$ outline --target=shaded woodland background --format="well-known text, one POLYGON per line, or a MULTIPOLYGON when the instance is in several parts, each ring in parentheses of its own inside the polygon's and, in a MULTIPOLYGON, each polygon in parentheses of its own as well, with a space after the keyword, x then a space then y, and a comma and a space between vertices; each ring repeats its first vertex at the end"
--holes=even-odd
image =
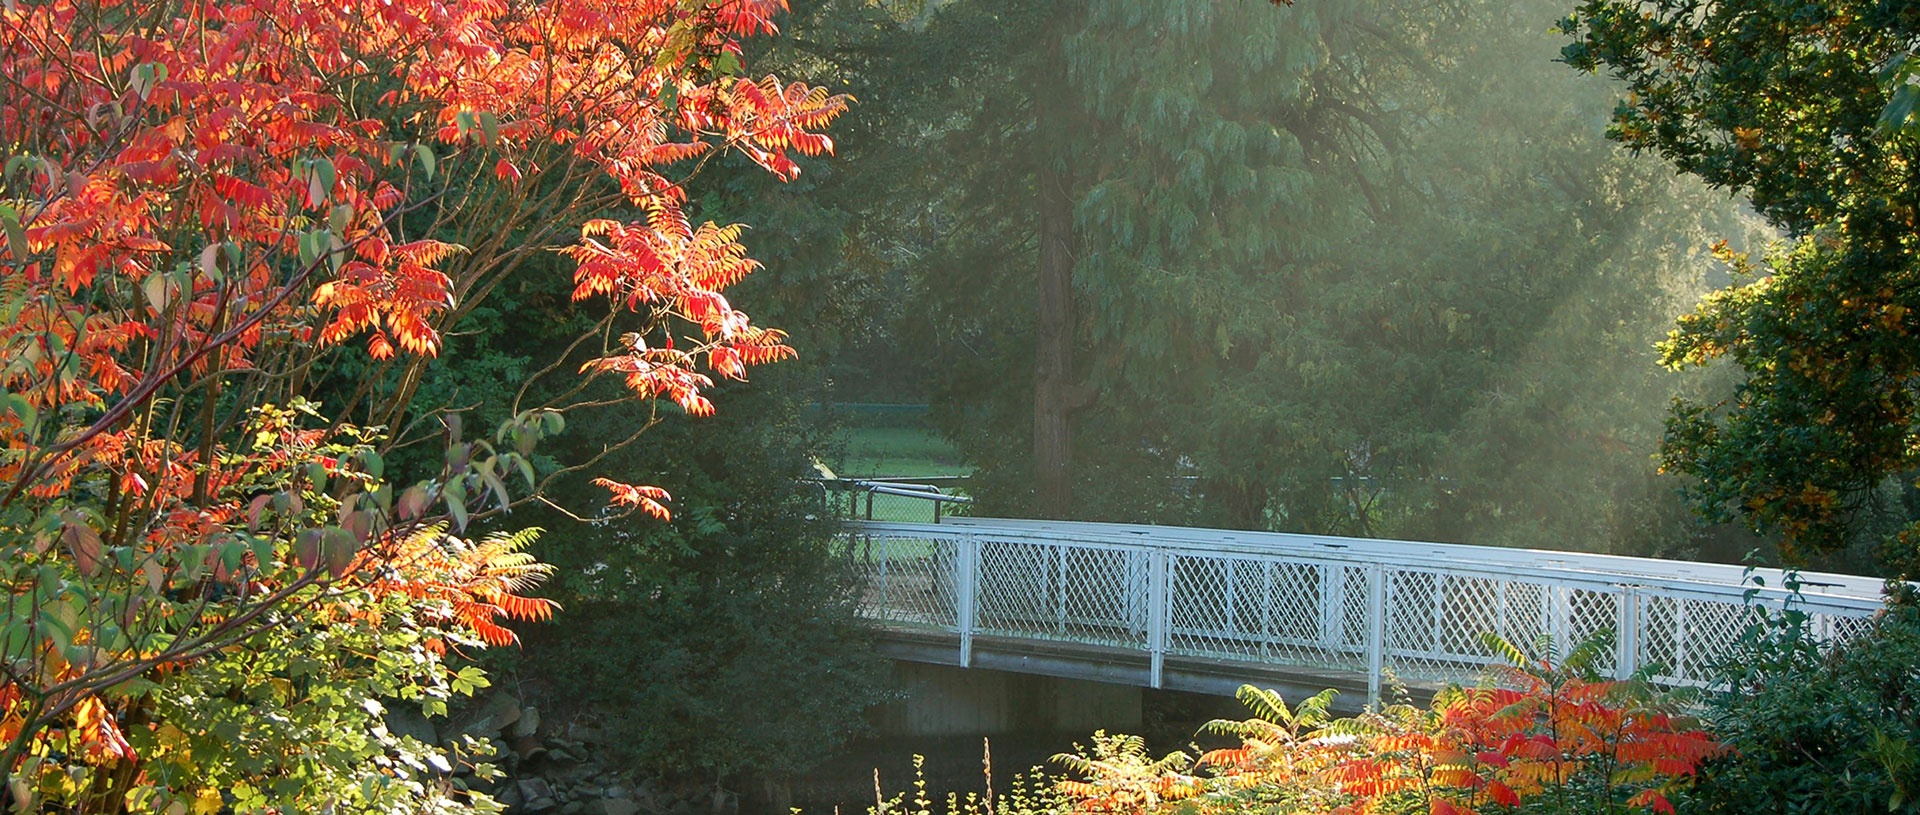
MULTIPOLYGON (((1733 370, 1664 371, 1655 349, 1684 311, 1731 279, 1713 244, 1755 249, 1775 235, 1737 199, 1606 140, 1621 88, 1556 61, 1566 38, 1552 27, 1569 9, 1551 0, 1316 0, 1281 9, 1257 2, 970 0, 796 2, 781 37, 754 42, 753 65, 854 95, 858 105, 836 128, 837 156, 805 161, 797 183, 776 184, 734 157, 707 167, 694 217, 754 225, 743 242, 767 265, 734 295, 764 323, 790 330, 801 360, 756 370, 752 383, 727 388, 722 416, 690 428, 681 416, 607 465, 676 493, 677 518, 663 527, 587 527, 554 517, 540 557, 560 567, 554 587, 575 625, 531 634, 523 672, 581 678, 578 702, 630 710, 628 756, 647 765, 716 776, 798 772, 862 729, 857 712, 885 695, 850 617, 851 593, 827 550, 823 507, 793 481, 847 461, 849 437, 868 445, 876 428, 908 447, 925 444, 914 422, 834 408, 841 403, 928 404, 928 426, 949 445, 982 514, 1178 524, 1436 540, 1735 562, 1774 543, 1736 526, 1704 524, 1680 497, 1681 479, 1659 473, 1656 453, 1673 399, 1714 400, 1732 391, 1733 370)), ((436 381, 487 411, 486 381, 510 382, 540 347, 572 332, 563 286, 497 297, 471 323, 436 381)), ((1909 490, 1892 483, 1859 523, 1860 544, 1814 563, 1833 570, 1872 571, 1871 542, 1913 514, 1909 490)), ((561 441, 577 456, 622 435, 625 426, 580 424, 561 441)), ((584 478, 553 491, 558 503, 591 493, 584 478)))

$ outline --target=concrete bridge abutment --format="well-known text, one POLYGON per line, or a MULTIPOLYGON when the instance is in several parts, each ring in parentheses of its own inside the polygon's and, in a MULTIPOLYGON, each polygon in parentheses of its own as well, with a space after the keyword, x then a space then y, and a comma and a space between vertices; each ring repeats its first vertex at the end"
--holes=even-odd
POLYGON ((1096 730, 1138 733, 1144 723, 1144 691, 1141 687, 1059 677, 903 661, 894 664, 895 687, 901 689, 902 697, 875 710, 871 720, 881 737, 987 736, 1014 733, 1072 733, 1082 739, 1096 730))

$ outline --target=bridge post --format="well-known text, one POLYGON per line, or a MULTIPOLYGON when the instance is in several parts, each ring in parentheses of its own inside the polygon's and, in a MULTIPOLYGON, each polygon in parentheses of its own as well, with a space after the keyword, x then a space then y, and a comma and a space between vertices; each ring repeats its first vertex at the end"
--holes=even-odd
POLYGON ((1547 584, 1544 594, 1546 609, 1549 640, 1549 660, 1557 664, 1569 654, 1574 644, 1571 640, 1571 597, 1569 588, 1557 583, 1547 584))
POLYGON ((1382 566, 1377 563, 1367 565, 1368 581, 1368 620, 1366 652, 1368 692, 1368 705, 1377 709, 1380 703, 1382 675, 1384 669, 1386 608, 1385 591, 1386 574, 1382 566))
POLYGON ((1164 548, 1156 547, 1151 550, 1149 570, 1148 625, 1148 645, 1150 656, 1150 687, 1158 689, 1163 686, 1163 674, 1167 637, 1167 623, 1170 618, 1168 553, 1164 548))
POLYGON ((971 667, 973 639, 976 623, 976 612, 979 552, 979 541, 974 533, 966 533, 959 542, 956 566, 956 601, 957 623, 960 640, 960 667, 971 667))
POLYGON ((1638 659, 1640 618, 1639 610, 1640 600, 1639 587, 1624 584, 1618 599, 1616 630, 1616 678, 1627 679, 1638 669, 1638 659))

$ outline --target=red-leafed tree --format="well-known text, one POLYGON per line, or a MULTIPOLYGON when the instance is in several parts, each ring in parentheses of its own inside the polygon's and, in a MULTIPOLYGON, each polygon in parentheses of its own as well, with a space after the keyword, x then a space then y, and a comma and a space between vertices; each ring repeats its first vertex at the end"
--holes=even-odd
MULTIPOLYGON (((794 156, 831 150, 822 129, 846 104, 823 90, 743 74, 739 39, 773 32, 780 0, 175 0, 13 0, 0 13, 0 223, 5 231, 0 300, 0 574, 13 600, 0 624, 0 768, 18 805, 165 810, 187 801, 209 764, 185 760, 183 708, 155 696, 261 638, 370 625, 385 637, 404 619, 433 657, 421 681, 446 689, 438 657, 448 646, 510 643, 503 619, 544 617, 552 608, 523 594, 544 572, 518 551, 526 536, 470 541, 461 536, 472 519, 536 498, 545 477, 530 455, 576 403, 521 404, 491 438, 463 438, 457 415, 437 418, 412 399, 452 325, 535 258, 557 250, 575 261, 574 300, 603 315, 547 374, 619 375, 639 402, 669 401, 693 416, 710 412, 707 371, 726 378, 792 354, 778 331, 755 326, 719 293, 754 268, 731 227, 689 222, 684 185, 708 159, 735 150, 784 179, 800 172, 794 156), (411 487, 388 482, 385 453, 443 435, 444 466, 411 487), (307 397, 345 358, 358 357, 363 382, 323 407, 307 397)), ((616 503, 664 516, 665 492, 608 481, 616 503)))

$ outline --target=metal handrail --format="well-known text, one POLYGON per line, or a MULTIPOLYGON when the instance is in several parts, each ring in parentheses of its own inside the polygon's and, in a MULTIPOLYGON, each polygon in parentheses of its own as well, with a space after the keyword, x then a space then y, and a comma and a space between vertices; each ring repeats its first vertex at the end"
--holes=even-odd
MULTIPOLYGON (((866 495, 865 521, 873 521, 873 498, 877 495, 882 495, 928 501, 931 505, 931 512, 934 523, 939 523, 947 505, 968 505, 974 503, 971 497, 943 493, 938 486, 895 479, 867 479, 821 478, 812 480, 825 492, 837 491, 866 495)), ((857 514, 854 507, 849 506, 849 515, 857 514)))

